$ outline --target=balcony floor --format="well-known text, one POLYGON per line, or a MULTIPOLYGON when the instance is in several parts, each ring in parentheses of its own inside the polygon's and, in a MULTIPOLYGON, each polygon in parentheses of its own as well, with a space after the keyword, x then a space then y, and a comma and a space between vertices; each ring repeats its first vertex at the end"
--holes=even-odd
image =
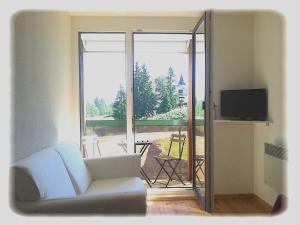
MULTIPOLYGON (((184 185, 179 181, 175 180, 171 180, 173 181, 170 181, 167 187, 168 188, 192 188, 192 183, 193 182, 184 180, 185 185, 184 185)), ((154 184, 152 182, 150 187, 147 183, 143 178, 143 180, 145 187, 149 189, 149 188, 166 188, 166 184, 168 180, 169 179, 161 179, 157 180, 154 184)), ((155 180, 150 180, 153 182, 155 180)))

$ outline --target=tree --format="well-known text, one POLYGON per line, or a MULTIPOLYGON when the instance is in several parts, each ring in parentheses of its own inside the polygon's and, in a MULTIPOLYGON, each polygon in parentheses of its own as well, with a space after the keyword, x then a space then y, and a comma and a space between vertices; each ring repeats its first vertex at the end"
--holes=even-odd
POLYGON ((122 85, 120 85, 120 89, 119 89, 115 100, 112 106, 112 115, 115 119, 124 120, 126 119, 126 95, 124 89, 122 85))
POLYGON ((141 66, 137 63, 136 63, 134 71, 134 114, 136 119, 147 117, 154 115, 155 108, 157 103, 157 100, 154 92, 153 91, 152 81, 150 80, 150 76, 145 64, 141 65, 141 66))
POLYGON ((157 113, 166 113, 176 108, 178 103, 178 96, 176 91, 175 76, 174 72, 172 67, 169 67, 168 72, 168 74, 164 77, 161 76, 155 79, 156 89, 154 89, 158 92, 157 97, 158 95, 158 102, 157 113))
POLYGON ((157 109, 157 113, 160 113, 158 114, 169 112, 171 109, 172 111, 171 98, 170 94, 166 88, 164 88, 162 94, 161 101, 157 109))
POLYGON ((196 113, 196 117, 204 117, 204 111, 202 107, 203 103, 204 102, 200 100, 196 100, 196 110, 195 108, 196 113))
POLYGON ((161 75, 159 76, 155 79, 155 92, 157 92, 157 96, 159 100, 161 100, 163 92, 165 85, 165 77, 161 75))
POLYGON ((98 116, 99 112, 98 108, 92 103, 88 102, 87 102, 86 107, 86 113, 88 117, 93 117, 98 116))
POLYGON ((94 98, 93 103, 94 101, 94 105, 98 108, 101 106, 101 102, 102 103, 100 98, 99 97, 95 97, 97 98, 94 98))
POLYGON ((178 97, 176 90, 175 77, 174 71, 172 67, 170 66, 168 70, 168 73, 166 79, 167 89, 169 93, 170 99, 171 110, 177 107, 178 97))
POLYGON ((107 115, 109 113, 109 109, 107 105, 106 104, 104 99, 101 99, 97 97, 94 99, 94 103, 95 107, 99 108, 98 109, 98 113, 99 111, 98 115, 107 115))
POLYGON ((155 82, 155 88, 157 103, 157 108, 156 112, 158 113, 162 113, 165 112, 163 107, 162 106, 162 102, 164 98, 165 97, 163 97, 166 84, 165 85, 166 80, 164 76, 162 75, 160 75, 160 76, 156 78, 154 82, 155 82))

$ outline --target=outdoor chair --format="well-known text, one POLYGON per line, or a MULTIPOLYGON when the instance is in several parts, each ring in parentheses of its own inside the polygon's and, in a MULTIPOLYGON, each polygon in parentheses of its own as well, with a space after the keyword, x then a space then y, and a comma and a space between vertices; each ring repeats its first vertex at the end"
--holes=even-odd
POLYGON ((127 144, 125 140, 121 140, 121 142, 117 144, 124 150, 125 155, 127 155, 127 144))
POLYGON ((152 187, 151 184, 151 180, 144 169, 143 170, 143 165, 144 167, 146 161, 146 157, 143 157, 144 153, 145 155, 146 150, 149 150, 149 148, 152 144, 152 142, 148 141, 136 141, 134 145, 134 153, 137 153, 137 146, 139 146, 139 152, 141 155, 141 167, 140 172, 142 176, 143 176, 145 181, 146 181, 150 188, 152 187))
POLYGON ((97 149, 99 156, 100 157, 101 157, 101 153, 99 145, 99 140, 97 135, 86 135, 88 136, 83 136, 83 157, 88 157, 87 149, 87 145, 92 144, 93 152, 93 156, 95 156, 95 154, 96 150, 94 149, 97 149))
POLYGON ((168 180, 165 187, 169 187, 168 186, 171 180, 173 180, 173 176, 175 175, 184 186, 185 184, 178 173, 177 174, 176 170, 181 161, 184 146, 186 138, 186 135, 182 134, 181 135, 177 134, 172 134, 171 136, 170 143, 167 155, 162 154, 158 156, 154 156, 154 158, 158 163, 160 165, 160 169, 153 183, 153 184, 157 182, 157 180, 163 170, 166 173, 169 179, 168 180), (179 157, 174 157, 170 156, 171 151, 173 143, 175 143, 176 142, 181 144, 177 144, 180 146, 179 151, 179 157), (170 168, 169 170, 168 172, 168 168, 170 168))
POLYGON ((201 181, 198 175, 198 173, 200 170, 204 177, 204 172, 202 168, 203 165, 205 161, 205 159, 204 155, 196 155, 195 158, 195 170, 196 178, 201 186, 201 187, 205 184, 202 182, 201 181))

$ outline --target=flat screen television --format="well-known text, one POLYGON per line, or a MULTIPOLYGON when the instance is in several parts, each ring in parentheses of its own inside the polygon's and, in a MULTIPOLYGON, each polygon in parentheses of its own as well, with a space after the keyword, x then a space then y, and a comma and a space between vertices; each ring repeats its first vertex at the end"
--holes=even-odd
POLYGON ((267 120, 268 109, 267 106, 267 89, 240 89, 238 90, 221 90, 221 117, 228 119, 243 120, 267 120))

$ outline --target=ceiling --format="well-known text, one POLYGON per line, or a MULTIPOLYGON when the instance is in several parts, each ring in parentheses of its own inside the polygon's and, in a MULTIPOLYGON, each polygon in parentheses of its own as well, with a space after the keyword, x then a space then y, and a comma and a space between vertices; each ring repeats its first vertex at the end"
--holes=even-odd
POLYGON ((203 9, 209 8, 206 4, 201 1, 197 0, 156 0, 98 0, 96 1, 92 1, 92 3, 88 1, 85 4, 83 1, 82 5, 78 5, 76 1, 74 1, 74 4, 69 5, 68 10, 71 16, 149 16, 153 17, 157 16, 162 17, 166 16, 171 17, 198 17, 202 15, 203 9))
POLYGON ((202 15, 203 11, 152 11, 122 11, 118 10, 120 11, 69 11, 70 16, 125 16, 130 17, 128 16, 137 17, 199 17, 202 15))

